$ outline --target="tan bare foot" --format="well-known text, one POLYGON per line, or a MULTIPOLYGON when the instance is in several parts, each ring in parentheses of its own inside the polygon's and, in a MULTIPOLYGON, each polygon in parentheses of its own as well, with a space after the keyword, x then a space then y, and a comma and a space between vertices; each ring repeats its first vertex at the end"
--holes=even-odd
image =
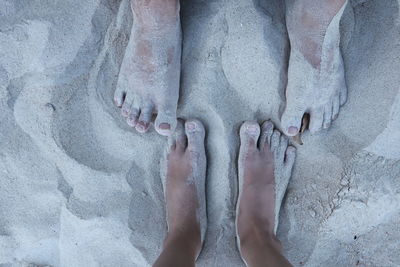
POLYGON ((278 130, 274 130, 274 125, 269 120, 262 125, 261 130, 258 123, 254 122, 245 122, 242 126, 240 132, 240 138, 241 142, 238 165, 239 171, 239 197, 237 205, 237 214, 236 223, 239 249, 245 262, 252 266, 291 266, 281 255, 281 246, 275 235, 278 224, 280 206, 290 178, 295 158, 295 147, 288 145, 288 138, 280 133, 278 130), (267 258, 271 264, 258 264, 267 258), (273 265, 274 262, 281 263, 285 265, 273 265))
POLYGON ((339 45, 340 41, 340 35, 339 26, 342 15, 348 0, 287 0, 287 25, 291 47, 288 74, 288 82, 286 90, 286 107, 281 119, 282 128, 286 135, 292 136, 297 135, 301 127, 302 118, 306 112, 310 115, 310 122, 309 129, 312 134, 322 129, 326 129, 330 127, 332 121, 337 118, 340 108, 347 100, 347 90, 343 60, 339 45))
POLYGON ((179 93, 181 54, 181 30, 179 8, 179 0, 156 0, 152 1, 138 0, 132 0, 131 3, 134 19, 131 35, 121 67, 117 86, 114 96, 114 102, 121 110, 122 115, 127 118, 127 123, 141 133, 148 132, 153 114, 158 114, 154 124, 157 132, 163 135, 170 135, 176 127, 176 112, 179 93))
POLYGON ((174 134, 169 137, 169 148, 162 173, 166 203, 168 229, 168 233, 164 245, 164 249, 157 262, 156 266, 181 266, 177 263, 178 257, 181 262, 187 257, 187 262, 194 262, 200 253, 206 230, 207 223, 205 193, 206 157, 204 143, 205 131, 203 126, 199 120, 189 120, 184 124, 179 120, 174 134), (182 249, 187 253, 182 257, 182 249))

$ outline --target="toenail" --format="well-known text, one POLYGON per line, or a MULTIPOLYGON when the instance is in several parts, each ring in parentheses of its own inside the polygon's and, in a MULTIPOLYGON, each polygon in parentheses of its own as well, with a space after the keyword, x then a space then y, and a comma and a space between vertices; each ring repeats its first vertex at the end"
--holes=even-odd
POLYGON ((137 130, 144 131, 147 129, 148 125, 147 123, 141 121, 139 122, 138 123, 136 127, 139 129, 137 130))
POLYGON ((170 130, 171 128, 170 124, 166 123, 161 123, 159 126, 160 129, 165 130, 170 130))
POLYGON ((127 121, 128 125, 132 127, 134 127, 136 124, 136 118, 129 117, 127 121))
POLYGON ((288 130, 288 133, 291 134, 297 134, 298 132, 298 128, 293 126, 290 126, 288 130))
POLYGON ((267 131, 273 128, 274 128, 274 127, 273 123, 267 123, 264 129, 265 130, 267 131))
POLYGON ((126 117, 129 115, 129 111, 127 110, 122 110, 122 115, 126 117))
POLYGON ((257 126, 255 125, 248 125, 247 128, 247 132, 251 134, 255 134, 257 131, 257 126))
POLYGON ((195 130, 196 128, 196 124, 192 122, 188 122, 187 125, 187 129, 191 131, 195 130))

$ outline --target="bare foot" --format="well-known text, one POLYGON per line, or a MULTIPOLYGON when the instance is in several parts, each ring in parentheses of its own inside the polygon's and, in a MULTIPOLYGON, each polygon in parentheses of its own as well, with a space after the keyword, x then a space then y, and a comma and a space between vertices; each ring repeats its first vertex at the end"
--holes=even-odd
POLYGON ((164 173, 162 174, 166 201, 166 205, 168 229, 168 235, 165 242, 166 246, 171 241, 176 240, 183 236, 187 243, 194 248, 196 258, 199 255, 206 230, 207 221, 206 212, 205 189, 206 159, 204 143, 205 131, 203 126, 199 120, 188 120, 183 126, 183 122, 179 119, 175 134, 169 137, 169 149, 164 169, 164 173))
POLYGON ((251 258, 252 253, 261 247, 268 247, 272 246, 273 250, 280 251, 280 244, 275 235, 278 224, 279 212, 284 194, 288 185, 294 163, 296 149, 292 146, 288 145, 288 138, 280 133, 278 130, 274 130, 274 125, 269 120, 262 125, 261 130, 258 123, 254 122, 245 122, 240 129, 240 138, 241 142, 238 165, 239 171, 239 197, 237 205, 237 212, 236 223, 239 245, 239 249, 244 258, 251 258), (246 248, 252 248, 247 251, 246 248))
POLYGON ((179 93, 181 50, 181 30, 179 10, 179 0, 158 0, 154 1, 132 0, 131 2, 134 19, 131 35, 121 67, 117 87, 114 96, 114 102, 121 110, 122 115, 127 118, 127 123, 141 133, 148 132, 153 114, 158 113, 155 122, 155 128, 161 135, 170 135, 176 127, 176 112, 179 93))
POLYGON ((340 39, 339 23, 348 0, 287 0, 287 25, 291 46, 288 74, 288 82, 286 92, 286 107, 281 119, 282 128, 286 135, 292 136, 297 135, 301 127, 302 119, 305 113, 310 114, 310 122, 309 129, 312 134, 324 128, 325 129, 330 127, 332 121, 337 118, 340 106, 346 102, 347 92, 343 60, 339 45, 340 39))

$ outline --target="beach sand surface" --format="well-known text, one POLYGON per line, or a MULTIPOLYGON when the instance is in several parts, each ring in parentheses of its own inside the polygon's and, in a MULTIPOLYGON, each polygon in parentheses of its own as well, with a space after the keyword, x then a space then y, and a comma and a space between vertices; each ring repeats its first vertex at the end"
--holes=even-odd
MULTIPOLYGON (((51 0, 0 0, 0 266, 65 266, 69 267, 122 266, 150 266, 159 254, 166 231, 164 200, 160 174, 160 161, 168 141, 153 130, 144 136, 129 128, 112 101, 122 60, 130 35, 132 16, 128 0, 57 1, 51 0)), ((398 0, 353 0, 347 7, 341 23, 342 38, 341 42, 349 91, 348 100, 329 130, 312 135, 307 132, 302 135, 303 145, 297 144, 298 156, 281 212, 278 234, 288 258, 294 266, 331 266, 400 267, 400 25, 398 0)), ((239 127, 244 120, 264 121, 270 118, 279 128, 281 114, 285 105, 285 92, 289 47, 284 16, 285 5, 279 0, 183 0, 181 5, 184 42, 183 47, 181 88, 178 115, 183 118, 199 118, 206 126, 208 229, 204 246, 197 265, 211 267, 244 266, 237 251, 235 236, 235 206, 237 198, 237 158, 239 147, 239 127)))

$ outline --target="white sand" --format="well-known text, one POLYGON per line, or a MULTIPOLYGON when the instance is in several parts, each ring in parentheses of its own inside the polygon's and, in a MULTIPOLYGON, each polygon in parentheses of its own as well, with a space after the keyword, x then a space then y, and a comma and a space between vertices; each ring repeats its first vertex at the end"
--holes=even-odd
MULTIPOLYGON (((159 162, 167 140, 154 132, 141 136, 130 129, 113 106, 112 97, 132 21, 128 0, 59 1, 49 0, 0 0, 0 266, 149 266, 159 253, 166 228, 159 162)), ((330 130, 313 136, 306 133, 303 137, 304 145, 298 148, 298 157, 280 220, 278 236, 282 241, 287 256, 295 266, 400 266, 400 74, 400 28, 398 0, 352 1, 354 15, 349 5, 342 22, 342 40, 349 92, 348 101, 330 130)), ((205 123, 207 130, 207 154, 208 158, 207 185, 209 226, 204 250, 199 260, 199 266, 242 266, 236 246, 234 221, 237 190, 237 174, 238 132, 241 121, 249 119, 264 120, 270 118, 277 124, 284 104, 288 48, 282 0, 253 1, 249 0, 185 0, 182 4, 184 36, 183 75, 179 114, 183 117, 197 117, 205 123)))

